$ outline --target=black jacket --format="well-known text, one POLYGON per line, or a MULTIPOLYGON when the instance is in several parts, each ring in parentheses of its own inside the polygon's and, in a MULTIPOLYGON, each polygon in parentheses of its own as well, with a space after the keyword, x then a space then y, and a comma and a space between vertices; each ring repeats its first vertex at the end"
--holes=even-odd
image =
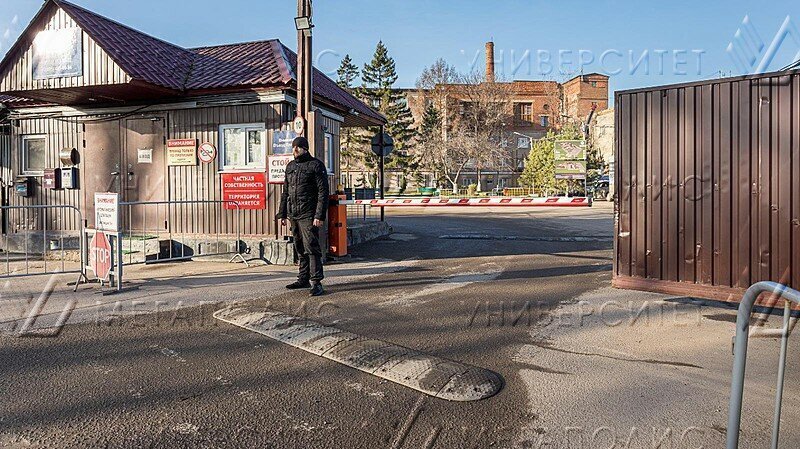
POLYGON ((329 198, 329 188, 327 171, 322 161, 313 157, 309 153, 305 153, 287 165, 283 192, 281 197, 280 208, 277 215, 278 219, 313 219, 326 220, 329 198))

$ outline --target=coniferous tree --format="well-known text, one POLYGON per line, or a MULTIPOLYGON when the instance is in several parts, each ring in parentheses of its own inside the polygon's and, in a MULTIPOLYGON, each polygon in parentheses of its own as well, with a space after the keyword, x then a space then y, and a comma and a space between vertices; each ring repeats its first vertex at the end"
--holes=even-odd
POLYGON ((337 70, 337 84, 344 89, 350 92, 352 92, 355 82, 359 75, 359 69, 352 61, 348 53, 346 54, 337 70))
POLYGON ((401 168, 405 173, 408 169, 409 158, 408 152, 412 147, 415 135, 413 127, 413 117, 403 93, 393 89, 398 77, 396 70, 395 61, 389 55, 386 47, 381 40, 377 45, 371 62, 364 65, 361 76, 362 82, 359 94, 368 104, 383 114, 387 119, 386 132, 394 139, 395 145, 394 151, 387 160, 387 167, 394 168, 401 168))
POLYGON ((432 101, 430 101, 424 111, 417 132, 417 150, 414 155, 410 158, 409 167, 416 179, 418 185, 422 185, 424 181, 419 171, 425 167, 431 168, 435 179, 436 186, 441 185, 440 174, 440 167, 437 166, 436 158, 432 157, 436 152, 436 147, 442 145, 442 127, 443 123, 441 114, 432 101))
MULTIPOLYGON (((359 155, 359 148, 364 144, 363 139, 359 139, 359 134, 365 133, 355 128, 347 127, 342 127, 340 136, 341 144, 341 153, 343 169, 348 172, 362 159, 359 155)), ((355 83, 359 75, 359 70, 357 65, 355 65, 348 53, 343 59, 337 71, 337 84, 350 93, 354 93, 355 83)))

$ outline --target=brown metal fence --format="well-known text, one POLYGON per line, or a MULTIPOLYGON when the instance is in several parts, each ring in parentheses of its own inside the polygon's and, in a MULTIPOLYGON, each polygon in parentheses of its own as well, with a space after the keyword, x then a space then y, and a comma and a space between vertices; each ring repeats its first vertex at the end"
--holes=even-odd
POLYGON ((748 286, 758 281, 769 280, 800 288, 800 72, 793 71, 620 92, 616 93, 616 180, 619 194, 616 205, 615 286, 685 294, 718 299, 738 299, 748 286))

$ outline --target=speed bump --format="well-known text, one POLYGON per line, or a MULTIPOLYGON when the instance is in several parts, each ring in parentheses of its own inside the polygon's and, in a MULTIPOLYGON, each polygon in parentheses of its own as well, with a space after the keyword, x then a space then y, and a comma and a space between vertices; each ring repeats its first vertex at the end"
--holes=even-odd
POLYGON ((230 324, 261 334, 294 347, 438 398, 453 401, 473 401, 488 398, 499 392, 503 385, 500 375, 489 370, 441 358, 387 342, 358 335, 302 318, 272 311, 252 311, 246 308, 236 307, 223 309, 214 313, 215 318, 230 324))

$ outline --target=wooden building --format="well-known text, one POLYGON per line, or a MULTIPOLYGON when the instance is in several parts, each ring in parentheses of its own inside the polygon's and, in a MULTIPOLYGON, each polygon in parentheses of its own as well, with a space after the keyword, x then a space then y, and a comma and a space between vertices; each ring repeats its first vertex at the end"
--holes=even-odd
MULTIPOLYGON (((61 217, 57 223, 41 223, 50 219, 28 211, 8 210, 3 218, 6 232, 13 233, 45 227, 72 232, 94 224, 93 201, 95 192, 119 192, 122 201, 219 201, 225 197, 224 178, 245 173, 266 180, 268 159, 278 147, 272 143, 292 137, 290 125, 296 114, 296 55, 278 40, 272 40, 188 49, 160 40, 63 0, 48 0, 0 63, 0 116, 0 150, 4 205, 72 205, 82 213, 61 217), (76 173, 73 186, 60 188, 47 179, 53 170, 70 168, 76 173), (77 156, 74 165, 61 159, 64 150, 74 149, 77 156), (195 153, 200 145, 206 150, 201 158, 195 153), (28 183, 27 194, 20 183, 28 183)), ((314 154, 327 164, 332 186, 339 181, 339 129, 348 126, 380 126, 386 120, 318 71, 313 72, 315 112, 306 125, 316 130, 317 141, 312 143, 314 154)), ((234 226, 249 236, 278 236, 280 232, 275 216, 282 186, 270 183, 257 195, 263 197, 234 214, 217 204, 193 204, 173 209, 168 225, 172 231, 201 234, 233 233, 234 226)), ((164 226, 137 215, 124 218, 135 226, 164 226)))
POLYGON ((800 288, 800 70, 763 74, 617 92, 615 105, 617 209, 614 286, 726 300, 739 300, 746 288, 758 281, 769 280, 800 288))

